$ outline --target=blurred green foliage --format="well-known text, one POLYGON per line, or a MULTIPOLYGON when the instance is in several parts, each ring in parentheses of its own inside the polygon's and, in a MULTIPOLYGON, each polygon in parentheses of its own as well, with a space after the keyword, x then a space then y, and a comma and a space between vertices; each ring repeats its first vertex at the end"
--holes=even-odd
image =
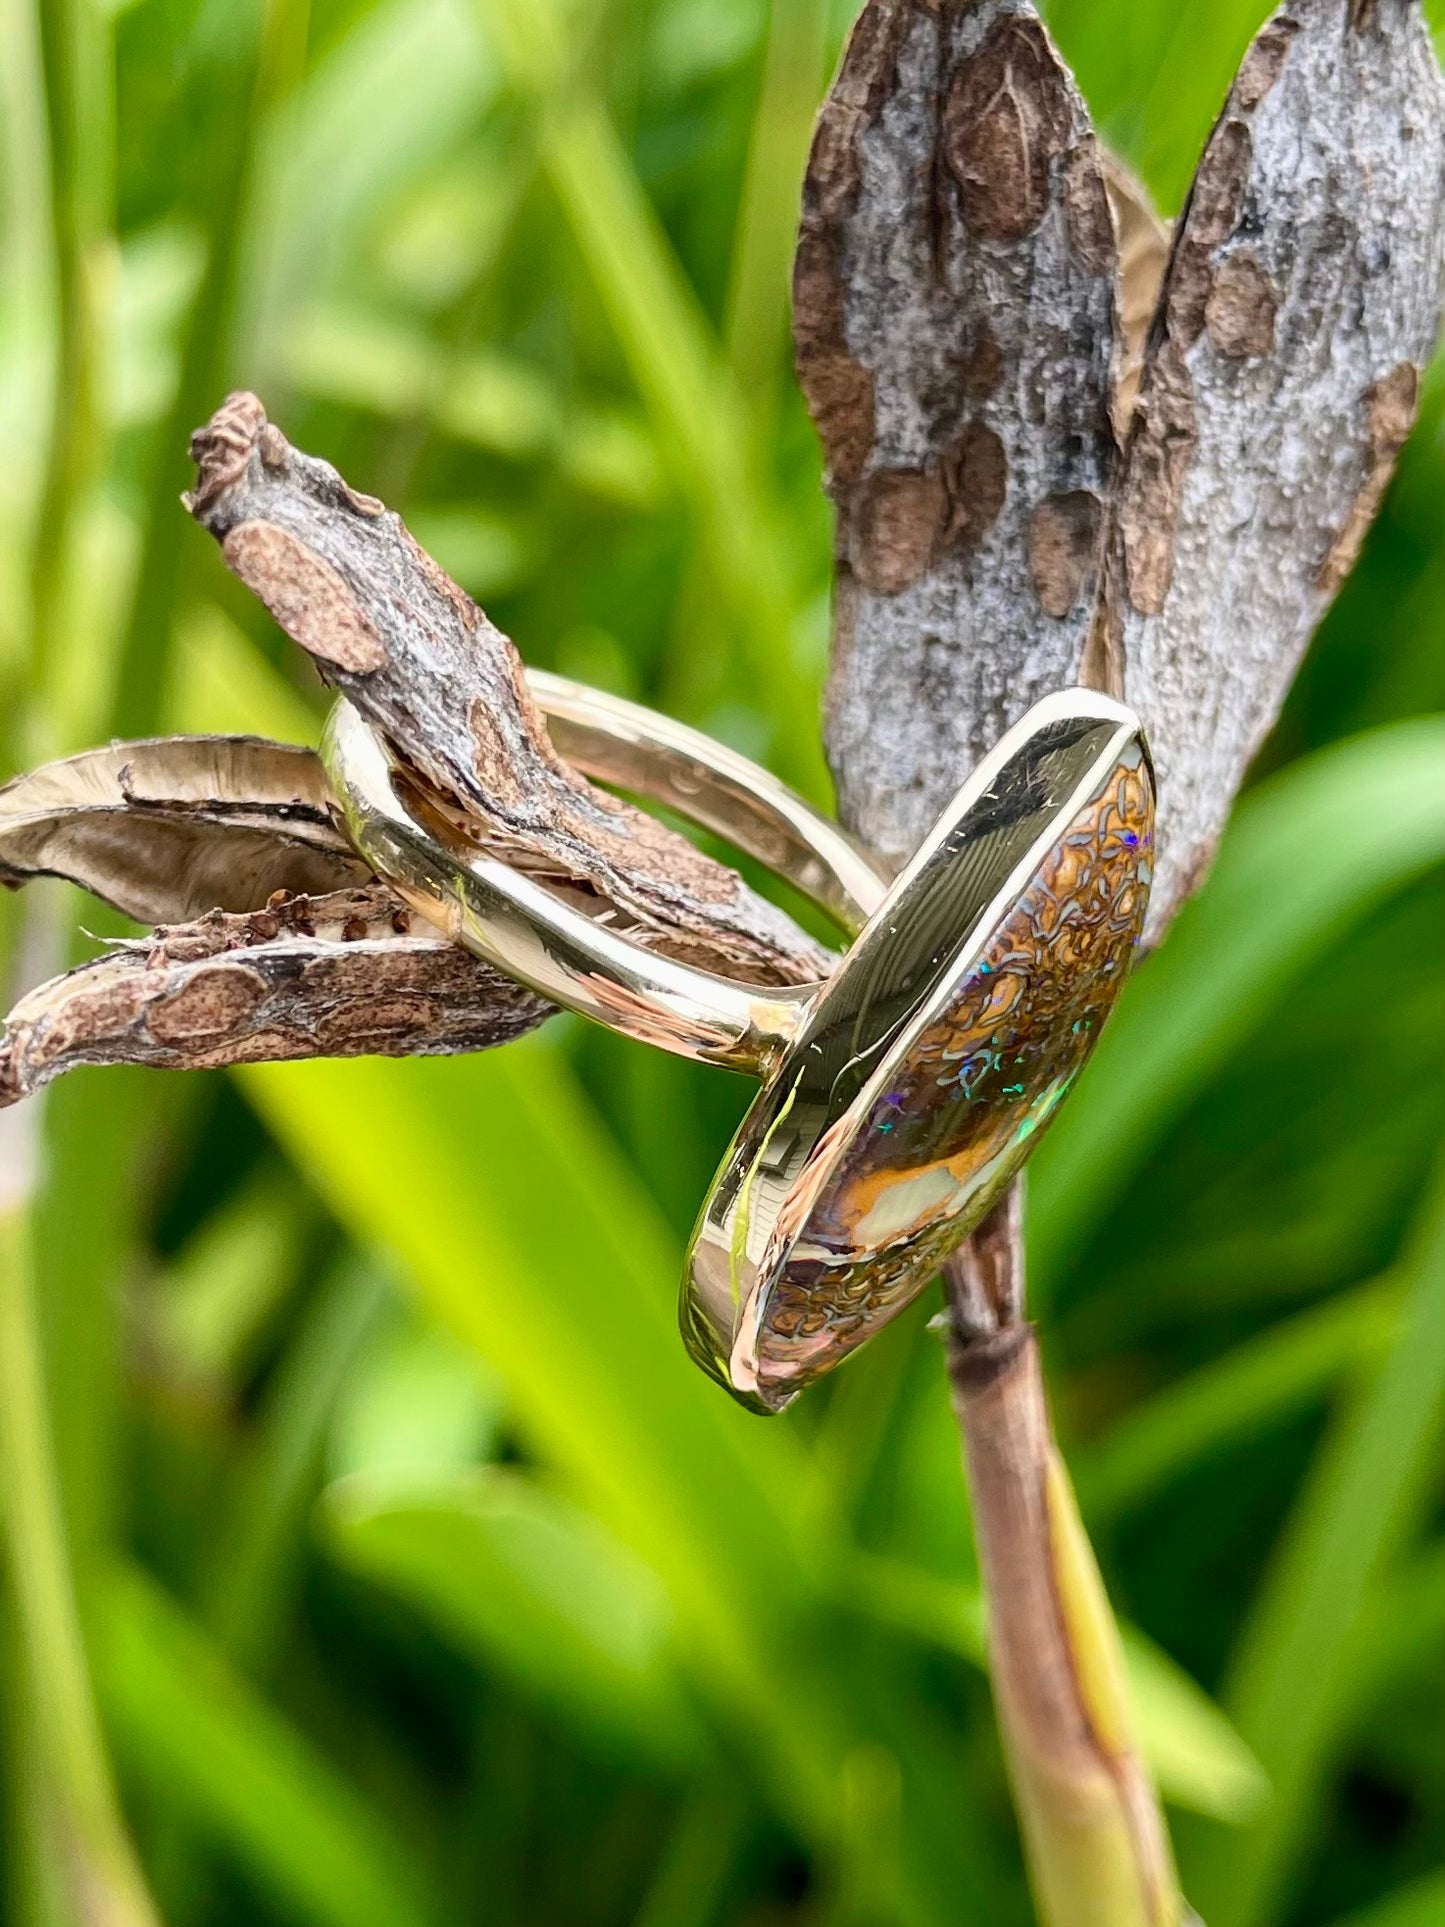
MULTIPOLYGON (((740 1084, 560 1021, 523 1046, 469 1062, 313 1064, 186 1080, 86 1072, 52 1093, 31 1241, 64 1518, 102 1722, 148 1881, 170 1927, 562 1927, 1007 1927, 1029 1916, 987 1692, 965 1496, 926 1303, 781 1422, 747 1419, 686 1364, 672 1321, 680 1241, 746 1094, 740 1084)), ((0 770, 108 735, 177 726, 315 736, 319 689, 177 506, 187 434, 232 385, 255 387, 290 436, 392 503, 534 661, 657 702, 827 794, 815 729, 826 642, 830 538, 814 440, 787 368, 785 287, 807 129, 852 9, 846 0, 152 0, 4 0, 0 24, 0 770)), ((1144 972, 1035 1168, 1029 1233, 1058 1424, 1127 1634, 1142 1729, 1174 1812, 1186 1885, 1213 1927, 1406 1927, 1441 1917, 1445 1565, 1438 1454, 1445 1401, 1445 980, 1445 384, 1437 377, 1378 529, 1308 662, 1204 895, 1144 972)), ((1056 0, 1049 13, 1103 128, 1171 209, 1261 8, 1257 0, 1056 0)), ((14 1589, 1 1618, 5 1923, 65 1923, 32 1669, 66 1658, 14 1589)), ((115 923, 58 892, 34 894, 26 954, 81 948, 115 923)), ((5 1467, 14 1520, 30 1518, 20 1463, 5 1467)))

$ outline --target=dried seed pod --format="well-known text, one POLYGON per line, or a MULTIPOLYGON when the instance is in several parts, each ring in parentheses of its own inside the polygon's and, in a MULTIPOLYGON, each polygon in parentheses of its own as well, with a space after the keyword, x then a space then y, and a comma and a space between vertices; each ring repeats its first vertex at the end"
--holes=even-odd
POLYGON ((1101 148, 1102 167, 1115 228, 1119 259, 1119 321, 1120 351, 1112 407, 1114 432, 1121 445, 1126 442, 1142 372, 1146 346, 1170 252, 1170 225, 1161 219, 1145 187, 1112 152, 1101 148))
POLYGON ((0 1041, 0 1106, 17 1101, 76 1066, 126 1063, 171 1069, 197 1069, 320 1056, 453 1054, 507 1043, 544 1021, 552 1007, 437 936, 396 934, 398 899, 375 885, 314 898, 278 896, 271 907, 238 916, 219 912, 122 946, 31 992, 12 1010, 0 1041))
POLYGON ((36 874, 56 875, 78 884, 139 922, 188 921, 216 907, 233 912, 259 908, 274 890, 321 894, 364 882, 369 874, 331 819, 329 788, 314 752, 250 737, 176 737, 111 745, 43 766, 0 787, 0 880, 15 887, 36 874))
POLYGON ((384 730, 441 808, 454 812, 477 844, 514 866, 575 883, 662 949, 709 954, 739 978, 766 983, 809 982, 827 970, 826 952, 729 869, 641 810, 591 785, 556 754, 511 642, 415 542, 397 515, 349 488, 331 465, 293 450, 252 395, 233 395, 191 442, 199 476, 188 506, 219 543, 229 565, 360 712, 384 730))
POLYGON ((1122 666, 1124 696, 1144 716, 1159 773, 1159 852, 1149 929, 1156 937, 1207 867, 1234 796, 1285 695, 1307 641, 1352 564, 1415 416, 1420 372, 1437 337, 1445 272, 1445 121, 1440 70, 1416 0, 1291 0, 1264 27, 1248 52, 1204 153, 1177 231, 1145 362, 1110 540, 1103 624, 1108 654, 1122 666))
POLYGON ((797 371, 821 437, 838 520, 834 651, 826 734, 844 820, 895 864, 906 858, 985 750, 1042 695, 1077 682, 1092 619, 1098 550, 1111 467, 1116 247, 1099 150, 1075 85, 1027 0, 922 7, 906 0, 873 0, 858 20, 838 79, 820 117, 808 166, 793 289, 797 371))

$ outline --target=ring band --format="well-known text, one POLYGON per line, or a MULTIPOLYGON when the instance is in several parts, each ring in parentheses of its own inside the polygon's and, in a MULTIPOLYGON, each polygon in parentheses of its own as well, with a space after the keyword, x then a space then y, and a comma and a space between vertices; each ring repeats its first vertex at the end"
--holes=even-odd
POLYGON ((585 775, 665 805, 757 859, 829 914, 849 935, 856 934, 881 901, 887 881, 838 826, 820 815, 771 773, 699 731, 642 706, 548 672, 528 668, 525 673, 530 692, 547 719, 557 754, 585 775))
MULTIPOLYGON (((785 1048, 818 984, 760 988, 660 956, 604 927, 506 864, 419 825, 393 789, 391 760, 380 736, 342 699, 329 715, 320 748, 349 834, 361 856, 421 914, 441 926, 454 941, 551 1000, 633 1038, 691 1058, 757 1074, 785 1048)), ((768 865, 853 932, 863 927, 888 886, 845 835, 767 772, 702 734, 632 703, 529 669, 528 685, 549 723, 555 748, 583 772, 668 805, 768 865)))
POLYGON ((682 1330, 695 1360, 753 1410, 776 1411, 909 1304, 1009 1184, 1088 1054, 1126 976, 1142 931, 1152 857, 1153 777, 1138 718, 1113 699, 1076 689, 1045 698, 984 758, 901 874, 887 888, 841 833, 747 760, 636 706, 534 673, 533 692, 587 772, 665 801, 765 860, 861 932, 825 983, 764 990, 666 960, 569 908, 528 877, 414 820, 396 791, 385 744, 345 702, 334 708, 321 749, 352 841, 377 872, 456 941, 552 1000, 641 1040, 765 1079, 714 1181, 689 1249, 682 1303, 682 1330))

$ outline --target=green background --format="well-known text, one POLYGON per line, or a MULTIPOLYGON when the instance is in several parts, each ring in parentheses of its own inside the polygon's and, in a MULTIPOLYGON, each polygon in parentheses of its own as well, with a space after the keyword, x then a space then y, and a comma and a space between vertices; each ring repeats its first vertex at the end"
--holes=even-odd
MULTIPOLYGON (((67 1528, 103 1724, 147 1875, 170 1927, 246 1921, 321 1927, 1007 1926, 1030 1917, 985 1681, 966 1502, 927 1302, 780 1422, 749 1420, 691 1369, 673 1331, 680 1247, 747 1088, 563 1020, 513 1049, 471 1061, 321 1064, 192 1077, 84 1072, 47 1103, 35 1271, 67 1528)), ((815 727, 826 650, 829 534, 815 442, 788 368, 786 282, 806 135, 852 9, 834 0, 268 0, 3 0, 0 43, 0 774, 121 732, 248 728, 313 741, 324 702, 314 679, 179 508, 186 435, 233 385, 255 387, 289 436, 392 504, 533 661, 653 702, 764 758, 826 801, 815 727)), ((1128 1638, 1145 1739, 1168 1796, 1187 1890, 1212 1927, 1411 1927, 1445 1918, 1445 1567, 1439 1449, 1445 1393, 1445 901, 1445 450, 1438 370, 1378 528, 1311 654, 1202 897, 1144 972, 1032 1172, 1031 1279, 1060 1433, 1128 1638)), ((1236 0, 1056 0, 1049 18, 1105 133, 1172 211, 1261 7, 1236 0)), ((58 1845, 32 1705, 13 1587, 0 1612, 4 1732, 0 1918, 52 1924, 58 1845)), ((86 955, 115 922, 57 887, 33 893, 29 934, 86 955)))

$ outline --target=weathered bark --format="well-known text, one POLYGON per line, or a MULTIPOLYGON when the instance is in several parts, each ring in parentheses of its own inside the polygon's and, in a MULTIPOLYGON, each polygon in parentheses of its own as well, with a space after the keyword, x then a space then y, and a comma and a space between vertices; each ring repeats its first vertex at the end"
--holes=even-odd
POLYGON ((834 651, 826 735, 843 817, 885 857, 899 863, 921 839, 954 789, 1005 728, 1043 694, 1077 681, 1090 630, 1105 498, 1111 475, 1116 246, 1098 148, 1076 88, 1027 0, 925 6, 912 0, 874 0, 862 13, 813 140, 793 288, 797 373, 819 430, 838 517, 834 651))
POLYGON ((803 983, 827 974, 828 954, 737 876, 648 815, 589 784, 557 756, 523 679, 517 651, 380 502, 352 491, 329 464, 294 451, 252 395, 238 394, 192 440, 199 478, 187 505, 220 543, 227 563, 331 682, 380 728, 468 837, 512 866, 585 888, 601 912, 654 948, 762 983, 803 983))
POLYGON ((1103 616, 1110 651, 1123 663, 1123 691, 1146 723, 1159 777, 1157 864, 1149 927, 1155 937, 1203 874, 1245 770, 1275 718, 1309 637, 1353 562, 1415 415, 1421 369, 1437 336, 1445 265, 1445 132, 1439 67, 1416 0, 1291 0, 1266 25, 1249 51, 1206 149, 1178 229, 1148 352, 1116 509, 1103 616))
POLYGON ((216 911, 197 921, 124 945, 27 994, 10 1014, 0 1043, 0 1106, 11 1104, 78 1065, 130 1063, 169 1069, 206 1069, 241 1063, 325 1056, 448 1054, 482 1049, 511 1041, 546 1020, 551 1006, 422 926, 390 891, 374 885, 317 898, 279 896, 270 906, 241 916, 216 911))
MULTIPOLYGON (((31 993, 12 1014, 0 1046, 0 1105, 80 1063, 134 1062, 177 1069, 316 1055, 457 1053, 505 1042, 544 1020, 550 1006, 416 927, 397 899, 373 884, 333 820, 330 787, 314 752, 243 738, 179 738, 111 746, 41 768, 0 789, 0 882, 16 886, 41 873, 67 877, 141 921, 200 921, 117 951, 31 993), (268 904, 278 890, 301 906, 268 904)), ((644 813, 592 786, 556 756, 512 646, 414 543, 397 516, 350 490, 329 465, 293 451, 251 396, 233 396, 194 441, 200 471, 191 509, 220 539, 228 561, 330 678, 393 738, 429 796, 482 848, 540 876, 572 903, 663 952, 729 976, 766 983, 807 982, 827 974, 834 957, 729 871, 644 813)))
POLYGON ((962 1345, 991 1337, 1022 1319, 1024 1311, 1024 1179, 1015 1182, 967 1243, 957 1251, 944 1268, 949 1315, 948 1342, 962 1345))
POLYGON ((819 124, 808 171, 795 291, 796 356, 838 504, 838 575, 826 737, 845 819, 895 862, 906 856, 969 766, 1042 690, 1079 679, 1123 693, 1144 719, 1159 770, 1158 862, 1148 936, 1155 941, 1204 870, 1248 764, 1275 718, 1306 643, 1352 562, 1415 414, 1419 373, 1437 332, 1445 257, 1445 145, 1440 74, 1416 0, 1290 0, 1254 41, 1206 151, 1179 226, 1141 372, 1135 342, 1162 247, 1148 208, 1093 141, 1085 112, 1026 0, 869 0, 819 124), (1125 261, 1115 324, 1116 245, 1096 220, 1103 181, 1125 261), (1128 445, 1118 477, 1110 471, 1110 406, 1128 445), (1100 524, 1106 565, 1094 570, 1100 524))
POLYGON ((58 876, 75 883, 140 922, 157 924, 192 920, 215 908, 236 911, 259 908, 275 891, 318 895, 366 883, 370 875, 332 819, 329 784, 314 752, 248 737, 178 737, 116 744, 43 766, 0 787, 0 882, 15 888, 36 875, 58 876))
MULTIPOLYGON (((817 424, 839 513, 839 563, 827 738, 845 822, 896 860, 906 856, 969 765, 1046 683, 1086 680, 1126 695, 1148 729, 1159 773, 1158 861, 1148 932, 1156 938, 1201 875, 1252 755, 1275 718, 1305 643, 1351 563, 1414 415, 1419 371, 1438 327, 1445 234, 1445 135, 1439 71, 1414 0, 1292 0, 1260 34, 1242 67, 1179 224, 1145 347, 1139 335, 1164 258, 1161 232, 1126 178, 1104 163, 1121 254, 1122 349, 1110 394, 1098 285, 1116 265, 1074 242, 1072 188, 1093 205, 1098 164, 1084 116, 1027 5, 1011 0, 869 0, 821 121, 810 164, 795 298, 799 373, 817 424), (948 463, 966 420, 994 427, 975 401, 978 316, 1010 351, 1009 373, 1044 371, 1019 390, 988 483, 965 491, 960 555, 948 463), (1059 465, 1088 457, 1107 492, 1101 572, 1087 543, 1031 543, 1041 503, 1092 485, 1059 465), (1062 318, 1079 321, 1069 409, 1030 407, 1047 388, 1062 318), (1062 556, 1087 565, 1054 595, 1037 564, 1062 556), (1111 475, 1105 421, 1109 404, 1127 454, 1111 475)), ((1017 1193, 948 1265, 947 1342, 992 1624, 991 1670, 1042 1919, 1106 1927, 1177 1920, 1180 1904, 1156 1798, 1129 1742, 1109 1613, 1052 1439, 1032 1334, 1023 1323, 1022 1215, 1017 1193)))
MULTIPOLYGON (((1129 181, 1101 155, 1080 99, 1028 0, 867 0, 811 150, 794 287, 798 372, 819 428, 838 514, 838 576, 827 736, 845 820, 894 863, 905 859, 970 766, 1041 693, 1080 679, 1122 691, 1142 715, 1158 761, 1160 818, 1151 936, 1199 879, 1249 760, 1275 716, 1306 640, 1353 560, 1412 420, 1445 275, 1445 126, 1440 78, 1415 0, 1289 0, 1253 44, 1206 151, 1165 267, 1162 231, 1129 181)), ((397 518, 285 443, 252 396, 235 396, 198 436, 194 514, 221 542, 227 561, 482 847, 576 895, 655 946, 762 982, 801 982, 828 967, 825 953, 691 846, 588 785, 554 755, 508 642, 414 544, 397 518)), ((1157 1802, 1129 1741, 1111 1619, 1054 1445, 1024 1303, 1018 1191, 949 1266, 948 1348, 992 1621, 993 1677, 1042 1915, 1070 1927, 1167 1927, 1181 1912, 1157 1802)), ((269 1057, 483 1048, 540 1023, 547 1007, 438 939, 406 930, 396 899, 372 887, 162 930, 30 995, 0 1042, 0 1105, 81 1061, 203 1066, 269 1057)), ((262 789, 233 811, 215 778, 165 797, 135 772, 154 745, 97 754, 95 795, 69 804, 32 777, 0 798, 0 882, 54 869, 131 908, 232 901, 297 874, 274 865, 344 862, 315 806, 262 789)))

